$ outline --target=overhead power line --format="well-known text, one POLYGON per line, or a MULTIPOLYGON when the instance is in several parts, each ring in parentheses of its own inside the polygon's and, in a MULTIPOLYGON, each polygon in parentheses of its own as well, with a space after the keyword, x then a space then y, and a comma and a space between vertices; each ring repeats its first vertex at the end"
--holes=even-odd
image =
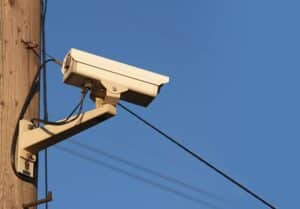
POLYGON ((252 191, 233 178, 231 177, 221 170, 217 168, 217 167, 210 163, 202 157, 197 154, 190 149, 183 145, 175 139, 145 119, 133 111, 128 108, 124 105, 120 103, 118 105, 127 112, 142 122, 146 125, 154 130, 158 133, 163 136, 178 147, 186 152, 198 160, 203 163, 214 171, 216 172, 235 185, 262 203, 266 206, 272 209, 277 209, 273 205, 252 191))
POLYGON ((176 178, 162 173, 162 172, 149 168, 146 167, 135 162, 125 159, 120 156, 113 154, 96 147, 92 146, 76 141, 72 140, 68 140, 69 143, 80 148, 96 154, 100 156, 104 156, 106 158, 122 164, 132 168, 146 173, 159 178, 170 183, 177 185, 189 190, 197 193, 201 195, 204 195, 215 200, 225 202, 224 198, 221 198, 220 196, 213 193, 209 192, 194 185, 186 183, 185 181, 176 178))
POLYGON ((161 183, 145 177, 141 175, 136 174, 125 169, 110 164, 105 161, 100 161, 102 160, 92 158, 88 155, 82 154, 83 153, 60 145, 55 145, 54 148, 73 156, 97 165, 101 166, 105 168, 121 174, 138 181, 154 187, 163 191, 173 194, 177 196, 201 205, 205 207, 206 208, 217 209, 221 209, 220 207, 209 201, 199 199, 199 198, 189 195, 189 194, 161 183))

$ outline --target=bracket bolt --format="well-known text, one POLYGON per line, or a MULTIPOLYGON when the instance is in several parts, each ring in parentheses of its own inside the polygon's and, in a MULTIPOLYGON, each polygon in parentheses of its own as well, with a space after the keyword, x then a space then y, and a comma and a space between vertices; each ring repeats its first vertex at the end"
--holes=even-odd
POLYGON ((25 163, 25 169, 28 170, 29 170, 30 166, 30 164, 28 160, 26 160, 25 163))

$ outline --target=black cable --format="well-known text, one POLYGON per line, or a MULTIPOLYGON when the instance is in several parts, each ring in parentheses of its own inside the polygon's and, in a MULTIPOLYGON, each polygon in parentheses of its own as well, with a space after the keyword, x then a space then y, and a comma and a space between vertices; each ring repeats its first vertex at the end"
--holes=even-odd
MULTIPOLYGON (((59 64, 55 58, 50 58, 52 59, 47 59, 45 62, 40 65, 31 83, 31 85, 23 104, 20 112, 17 118, 15 128, 13 134, 11 147, 10 154, 11 166, 13 171, 16 176, 24 181, 32 183, 35 183, 36 180, 25 176, 18 173, 16 168, 15 165, 15 156, 16 148, 18 140, 19 126, 19 121, 24 118, 24 116, 32 99, 37 91, 39 90, 39 84, 41 72, 44 66, 45 65, 46 65, 50 62, 52 62, 56 64, 59 64)), ((35 49, 29 48, 27 49, 31 50, 35 49)), ((28 43, 24 42, 23 43, 27 45, 27 44, 28 43)))
POLYGON ((187 183, 182 180, 176 178, 162 173, 153 169, 145 167, 144 165, 141 165, 132 161, 130 161, 119 156, 100 149, 77 141, 72 140, 68 140, 68 143, 70 143, 76 146, 98 155, 122 164, 132 168, 146 173, 159 178, 163 180, 176 185, 192 191, 197 193, 201 195, 204 195, 215 200, 221 201, 223 202, 227 201, 225 199, 215 194, 208 191, 187 183))
POLYGON ((57 59, 53 56, 50 54, 46 52, 45 54, 46 54, 48 58, 50 58, 55 59, 55 63, 61 66, 63 65, 63 62, 62 61, 57 59))
POLYGON ((240 183, 236 180, 225 173, 210 163, 188 148, 183 145, 167 134, 146 120, 122 104, 120 102, 118 105, 126 111, 145 124, 160 134, 173 143, 177 146, 182 149, 195 158, 200 161, 213 170, 237 186, 268 207, 272 209, 276 209, 275 206, 274 206, 258 195, 240 183))
MULTIPOLYGON (((43 64, 46 59, 46 40, 45 25, 46 19, 47 7, 48 1, 46 0, 44 0, 42 18, 42 39, 42 46, 41 51, 42 49, 42 55, 41 59, 43 64)), ((44 65, 43 74, 43 103, 44 119, 47 120, 48 120, 48 110, 47 93, 47 67, 48 66, 44 65)))
POLYGON ((63 125, 74 121, 78 119, 80 116, 82 112, 83 108, 84 101, 86 96, 87 92, 88 89, 83 89, 81 98, 79 102, 74 108, 71 112, 64 120, 56 122, 42 119, 38 118, 35 118, 31 119, 31 122, 35 124, 36 122, 52 125, 63 125), (77 110, 77 113, 75 117, 71 118, 74 114, 77 110))
MULTIPOLYGON (((47 10, 48 2, 47 0, 44 0, 42 7, 42 24, 41 28, 42 28, 41 32, 42 48, 41 46, 42 54, 41 58, 43 64, 46 59, 46 36, 45 27, 47 10)), ((47 67, 48 66, 44 65, 43 74, 43 109, 44 113, 43 116, 45 121, 48 121, 48 112, 47 93, 47 67)), ((44 162, 45 176, 45 196, 47 196, 48 190, 48 154, 47 147, 44 151, 44 158, 45 164, 44 162)), ((45 207, 47 209, 48 209, 48 202, 46 202, 45 207)))
MULTIPOLYGON (((21 41, 25 46, 26 44, 26 48, 30 50, 39 58, 41 58, 40 54, 36 51, 36 49, 40 49, 41 50, 40 46, 29 41, 21 40, 21 41)), ((47 52, 45 52, 45 53, 47 57, 52 59, 55 61, 52 61, 58 65, 62 66, 63 62, 62 61, 57 59, 53 56, 47 52)))
POLYGON ((14 130, 10 153, 11 157, 11 165, 14 172, 16 176, 17 176, 25 181, 30 182, 35 182, 30 178, 28 178, 24 176, 19 174, 16 169, 15 164, 15 156, 16 148, 18 137, 19 125, 19 121, 23 118, 30 103, 37 90, 39 85, 39 81, 40 73, 43 68, 43 66, 49 63, 50 62, 55 62, 55 60, 53 59, 49 59, 40 65, 40 66, 35 75, 30 87, 29 92, 28 92, 24 102, 21 110, 16 121, 16 125, 14 130))
POLYGON ((216 209, 220 209, 220 207, 208 201, 199 199, 190 195, 189 194, 174 188, 168 186, 161 183, 145 177, 126 170, 124 169, 110 164, 105 161, 102 161, 98 159, 95 159, 78 151, 59 145, 55 145, 54 148, 73 156, 105 168, 121 174, 138 181, 157 188, 163 191, 173 194, 177 196, 201 205, 206 207, 207 208, 216 209))

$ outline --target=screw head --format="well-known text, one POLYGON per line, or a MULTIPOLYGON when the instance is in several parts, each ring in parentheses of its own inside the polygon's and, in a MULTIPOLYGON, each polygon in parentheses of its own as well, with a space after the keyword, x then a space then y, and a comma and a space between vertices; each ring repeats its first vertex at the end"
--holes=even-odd
POLYGON ((29 170, 30 166, 30 165, 29 161, 25 161, 25 169, 28 170, 29 170))

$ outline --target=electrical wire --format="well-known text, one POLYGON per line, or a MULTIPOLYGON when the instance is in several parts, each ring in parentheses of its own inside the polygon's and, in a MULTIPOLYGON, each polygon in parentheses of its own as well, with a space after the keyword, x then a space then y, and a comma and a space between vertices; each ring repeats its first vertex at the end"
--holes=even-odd
MULTIPOLYGON (((46 26, 45 28, 47 10, 48 2, 49 1, 45 0, 42 3, 42 13, 41 15, 42 21, 41 29, 42 27, 41 34, 42 45, 41 50, 41 54, 42 64, 46 59, 46 31, 45 33, 46 26)), ((47 92, 47 65, 44 65, 42 73, 43 77, 43 112, 44 112, 43 116, 45 121, 48 121, 48 111, 47 92)), ((48 152, 47 147, 44 151, 44 158, 45 164, 44 162, 45 176, 45 196, 47 196, 48 190, 48 152)), ((45 208, 48 209, 48 202, 45 203, 45 208)))
POLYGON ((173 184, 197 193, 201 195, 204 195, 212 199, 224 202, 226 202, 226 200, 218 195, 205 190, 193 185, 187 183, 182 180, 176 178, 162 173, 153 169, 145 167, 144 165, 141 165, 137 163, 130 161, 119 156, 100 149, 93 146, 87 145, 87 144, 72 140, 68 140, 68 143, 72 144, 75 146, 88 151, 96 154, 100 156, 104 156, 106 158, 122 164, 132 168, 138 170, 156 177, 173 184))
POLYGON ((154 187, 161 190, 172 194, 185 199, 201 205, 206 207, 207 208, 216 209, 220 209, 220 207, 208 201, 197 198, 189 194, 166 185, 148 178, 143 177, 145 176, 135 174, 135 173, 131 172, 119 167, 110 164, 105 161, 102 161, 98 159, 95 159, 78 151, 60 145, 56 145, 53 147, 57 149, 60 151, 64 152, 68 154, 86 161, 113 171, 121 174, 138 181, 154 187))
MULTIPOLYGON (((41 58, 43 64, 39 67, 38 74, 43 68, 43 101, 44 119, 32 119, 35 121, 42 122, 46 124, 57 125, 62 125, 68 123, 77 119, 80 114, 79 114, 70 120, 69 119, 79 107, 79 112, 83 111, 82 110, 83 103, 86 93, 83 93, 80 102, 74 109, 71 113, 64 121, 56 122, 52 122, 48 120, 48 114, 47 91, 47 77, 46 66, 49 61, 55 62, 58 60, 52 59, 47 60, 46 56, 52 56, 46 53, 46 39, 45 26, 47 10, 48 2, 47 0, 44 0, 42 8, 42 28, 41 33, 42 45, 41 50, 42 54, 41 58)), ((182 149, 188 153, 192 156, 200 161, 219 174, 255 198, 261 202, 265 205, 272 209, 276 209, 273 205, 269 203, 233 178, 228 175, 210 163, 188 148, 183 145, 155 126, 132 111, 122 104, 117 104, 126 111, 160 134, 173 143, 178 147, 182 149)), ((31 100, 37 87, 36 80, 39 77, 36 75, 18 118, 18 122, 21 118, 22 119, 31 100)), ((18 125, 17 125, 14 132, 14 137, 12 145, 11 152, 12 166, 15 173, 19 176, 19 175, 16 171, 15 164, 14 155, 16 148, 17 135, 18 125)), ((48 166, 47 159, 48 161, 47 153, 47 149, 45 149, 45 195, 48 191, 48 166)), ((34 49, 35 48, 31 48, 37 56, 39 56, 34 49)), ((45 203, 46 209, 48 209, 48 205, 49 204, 45 203)))
MULTIPOLYGON (((15 128, 13 134, 10 155, 11 166, 13 171, 16 176, 24 181, 32 183, 34 183, 36 180, 25 176, 18 173, 16 168, 15 159, 16 148, 18 141, 19 125, 19 121, 23 119, 26 112, 29 106, 31 101, 35 94, 39 89, 39 84, 41 72, 44 66, 51 62, 58 64, 57 59, 53 58, 49 59, 48 59, 43 63, 41 64, 36 72, 32 81, 30 87, 23 104, 19 114, 17 118, 15 128)), ((65 122, 70 122, 70 120, 74 121, 73 120, 70 115, 74 113, 78 107, 79 105, 79 111, 77 112, 82 112, 82 104, 87 92, 87 90, 83 90, 82 95, 82 97, 79 103, 70 114, 67 118, 69 120, 65 122)), ((76 120, 79 116, 75 116, 77 117, 76 120)))
POLYGON ((50 54, 46 52, 45 53, 49 59, 50 58, 55 59, 55 63, 61 66, 63 65, 63 62, 62 61, 57 59, 53 56, 50 54))
POLYGON ((19 126, 19 122, 24 116, 33 97, 38 89, 39 84, 39 80, 41 71, 42 70, 44 65, 46 65, 50 62, 55 62, 55 60, 53 59, 47 59, 45 62, 40 65, 31 83, 31 85, 24 102, 21 110, 16 121, 16 125, 14 131, 13 136, 10 153, 11 157, 11 164, 13 171, 17 177, 18 176, 21 179, 28 182, 35 182, 32 179, 19 174, 16 169, 15 164, 15 155, 18 137, 19 126))
MULTIPOLYGON (((36 49, 40 49, 41 50, 40 46, 29 41, 21 40, 21 42, 25 45, 27 49, 31 50, 38 58, 41 58, 40 54, 36 51, 36 49)), ((47 52, 45 52, 46 56, 49 58, 54 60, 55 61, 52 61, 58 65, 62 66, 63 62, 62 61, 57 59, 52 55, 47 52)))
POLYGON ((83 88, 81 94, 81 98, 79 102, 73 109, 71 112, 64 120, 56 122, 42 119, 38 118, 35 118, 31 119, 31 122, 35 124, 38 122, 38 123, 42 123, 52 125, 64 125, 74 121, 78 119, 80 116, 82 112, 83 108, 84 101, 86 97, 88 89, 87 88, 83 88), (72 117, 76 111, 78 111, 77 112, 76 116, 72 117))
POLYGON ((128 108, 124 105, 120 103, 118 105, 127 112, 142 122, 146 125, 154 130, 158 133, 163 136, 177 146, 195 158, 200 161, 213 170, 238 187, 262 203, 266 206, 272 209, 277 209, 273 205, 252 191, 242 184, 219 169, 215 166, 210 163, 202 157, 197 154, 190 149, 180 143, 172 137, 157 127, 128 108))

